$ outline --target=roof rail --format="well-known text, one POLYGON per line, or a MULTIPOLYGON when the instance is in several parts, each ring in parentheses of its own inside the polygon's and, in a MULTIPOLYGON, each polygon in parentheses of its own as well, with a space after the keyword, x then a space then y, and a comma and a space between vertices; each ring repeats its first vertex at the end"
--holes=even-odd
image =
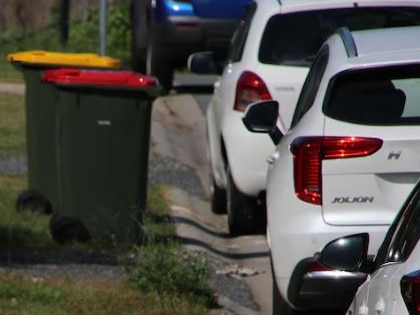
POLYGON ((337 30, 337 31, 341 38, 344 44, 348 57, 354 57, 358 56, 357 48, 353 37, 350 31, 347 27, 342 27, 337 30))

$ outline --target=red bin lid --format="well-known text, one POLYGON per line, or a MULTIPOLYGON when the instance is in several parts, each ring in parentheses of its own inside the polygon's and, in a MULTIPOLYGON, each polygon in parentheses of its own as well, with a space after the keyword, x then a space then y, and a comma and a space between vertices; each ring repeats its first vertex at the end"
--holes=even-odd
POLYGON ((40 78, 42 82, 59 84, 62 85, 72 85, 101 86, 128 87, 153 87, 158 86, 158 80, 154 77, 130 71, 97 70, 84 70, 73 68, 59 68, 55 69, 45 70, 40 78))

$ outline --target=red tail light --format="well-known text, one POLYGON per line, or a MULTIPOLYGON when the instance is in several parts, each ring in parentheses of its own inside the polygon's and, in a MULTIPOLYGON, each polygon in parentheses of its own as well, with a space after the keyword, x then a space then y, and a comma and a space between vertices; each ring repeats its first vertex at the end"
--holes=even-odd
POLYGON ((261 100, 271 100, 272 98, 263 80, 257 75, 248 71, 244 71, 240 77, 237 83, 236 94, 234 106, 234 110, 241 111, 243 112, 249 104, 261 100))
POLYGON ((410 315, 420 315, 420 271, 417 271, 404 276, 403 276, 400 282, 400 288, 403 299, 408 310, 410 315))
POLYGON ((339 159, 369 156, 378 150, 382 145, 382 140, 373 138, 347 137, 301 137, 294 140, 291 145, 290 150, 293 155, 294 165, 294 177, 295 193, 297 197, 304 201, 318 205, 322 205, 322 160, 329 159, 339 159))

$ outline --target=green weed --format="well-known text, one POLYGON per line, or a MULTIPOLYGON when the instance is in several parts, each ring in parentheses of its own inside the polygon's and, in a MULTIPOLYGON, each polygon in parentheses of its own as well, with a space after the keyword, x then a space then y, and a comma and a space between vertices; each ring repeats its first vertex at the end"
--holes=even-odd
MULTIPOLYGON (((58 18, 58 14, 52 14, 50 26, 33 33, 29 33, 28 31, 14 30, 7 31, 0 34, 0 44, 2 48, 0 54, 0 78, 8 82, 23 82, 21 74, 14 70, 7 58, 8 54, 24 51, 36 50, 49 51, 53 51, 65 53, 100 53, 99 49, 100 43, 99 33, 100 29, 99 12, 97 7, 92 7, 84 18, 76 17, 71 17, 71 24, 69 28, 69 36, 67 44, 64 47, 60 42, 60 36, 58 18)), ((129 4, 109 5, 107 16, 106 55, 122 60, 123 67, 128 68, 130 57, 131 34, 129 12, 129 4)))
MULTIPOLYGON (((92 315, 115 314, 142 314, 146 315, 159 314, 172 314, 169 312, 161 311, 160 306, 156 307, 154 301, 155 297, 151 295, 142 295, 126 283, 123 282, 73 281, 69 279, 54 279, 24 276, 15 272, 5 272, 0 278, 0 314, 42 314, 75 315, 81 314, 92 315)), ((184 306, 186 303, 181 301, 180 305, 182 309, 186 310, 184 306)))
POLYGON ((7 93, 0 93, 0 153, 9 155, 12 154, 22 155, 26 153, 25 114, 24 96, 23 95, 7 93))
MULTIPOLYGON (((205 258, 185 251, 176 238, 175 227, 170 218, 170 210, 160 187, 148 187, 148 205, 143 221, 144 242, 140 245, 128 248, 116 247, 110 249, 117 251, 126 267, 129 278, 129 282, 108 282, 82 281, 67 279, 41 279, 25 276, 0 267, 0 314, 54 314, 58 315, 77 314, 101 315, 106 314, 142 314, 146 315, 167 314, 206 314, 214 304, 212 292, 206 282, 210 270, 205 258)), ((37 50, 57 51, 74 53, 83 52, 98 53, 99 41, 99 25, 97 8, 92 8, 83 20, 72 17, 68 42, 66 48, 60 45, 56 14, 51 16, 51 26, 39 31, 31 33, 20 30, 10 30, 0 34, 0 82, 24 83, 21 73, 14 68, 7 59, 8 54, 22 51, 37 50)), ((57 247, 49 233, 49 217, 30 213, 16 213, 15 202, 19 193, 27 187, 27 175, 2 175, 0 178, 0 248, 4 250, 27 248, 35 249, 57 247)), ((0 156, 4 154, 22 156, 26 153, 24 96, 4 93, 0 93, 0 156)), ((130 48, 130 27, 128 5, 109 6, 107 30, 107 55, 122 60, 124 67, 128 67, 130 48)), ((63 245, 61 249, 79 247, 96 250, 98 244, 88 243, 81 245, 75 244, 63 245)))
POLYGON ((18 213, 15 210, 15 202, 19 193, 26 188, 28 178, 24 175, 0 175, 0 215, 2 219, 0 222, 0 248, 4 249, 23 248, 35 248, 50 247, 54 245, 49 234, 49 218, 47 217, 28 212, 18 213))
POLYGON ((155 243, 139 248, 137 254, 138 260, 135 266, 129 269, 130 281, 135 287, 144 292, 157 292, 161 305, 176 305, 179 298, 184 297, 192 304, 204 305, 208 307, 214 306, 213 292, 208 286, 207 281, 210 269, 204 258, 189 252, 183 251, 177 246, 171 246, 155 243))

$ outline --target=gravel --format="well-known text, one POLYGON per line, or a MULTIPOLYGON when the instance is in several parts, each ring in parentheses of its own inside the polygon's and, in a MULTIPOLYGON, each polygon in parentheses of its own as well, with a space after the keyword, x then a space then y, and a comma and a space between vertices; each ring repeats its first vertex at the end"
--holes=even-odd
MULTIPOLYGON (((62 276, 74 279, 88 279, 114 281, 125 280, 127 276, 122 265, 118 264, 117 254, 110 252, 103 252, 83 250, 43 250, 35 249, 31 250, 9 249, 0 251, 0 273, 12 269, 24 272, 35 278, 44 278, 62 276)), ((258 306, 254 301, 251 293, 244 281, 240 278, 216 272, 226 267, 225 263, 203 252, 214 269, 208 282, 223 299, 229 301, 230 307, 225 307, 221 310, 217 310, 218 314, 257 314, 258 306)), ((170 157, 151 153, 149 164, 149 185, 156 185, 161 184, 175 186, 188 192, 192 195, 205 198, 205 191, 194 169, 170 157)), ((18 174, 27 172, 26 158, 0 154, 0 174, 18 174)))

